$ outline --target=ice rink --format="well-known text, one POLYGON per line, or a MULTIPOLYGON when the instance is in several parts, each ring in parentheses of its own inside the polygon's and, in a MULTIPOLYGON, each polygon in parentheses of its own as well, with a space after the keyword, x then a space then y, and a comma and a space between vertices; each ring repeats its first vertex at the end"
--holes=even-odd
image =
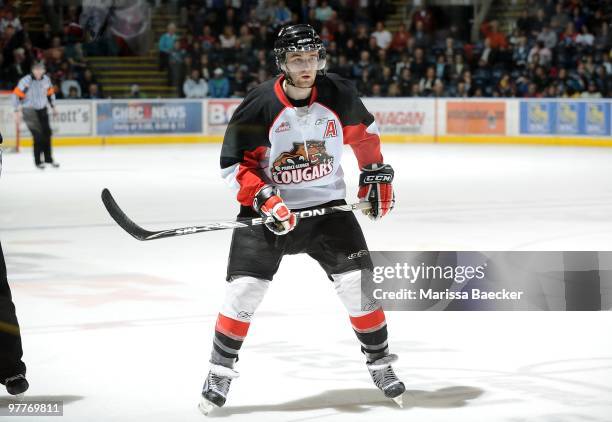
MULTIPOLYGON (((108 187, 129 216, 147 228, 157 229, 231 219, 238 207, 218 173, 219 145, 59 148, 54 151, 62 169, 35 170, 30 150, 5 156, 0 189, 0 234, 20 323, 30 386, 27 399, 64 400, 64 421, 205 421, 196 406, 207 369, 215 319, 223 298, 225 269, 231 230, 140 243, 121 230, 108 216, 100 201, 100 189, 108 187)), ((611 312, 387 312, 391 351, 401 356, 395 370, 406 384, 405 409, 400 409, 373 386, 346 314, 323 271, 305 255, 286 258, 254 320, 237 366, 242 376, 233 382, 226 406, 209 417, 235 421, 452 421, 555 422, 612 420, 612 316, 611 312)), ((383 145, 383 155, 396 169, 397 207, 390 216, 376 223, 359 216, 371 250, 612 250, 612 149, 421 144, 417 145, 383 145)), ((357 165, 348 149, 344 161, 350 201, 356 197, 357 165)), ((14 417, 19 421, 49 419, 38 417, 14 417)), ((9 398, 2 392, 0 402, 5 407, 9 398)))

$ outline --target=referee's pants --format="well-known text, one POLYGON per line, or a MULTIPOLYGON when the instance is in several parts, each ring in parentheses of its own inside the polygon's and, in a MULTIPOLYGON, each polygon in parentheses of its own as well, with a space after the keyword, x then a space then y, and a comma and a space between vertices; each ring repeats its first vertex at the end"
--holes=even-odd
POLYGON ((2 248, 0 243, 0 383, 4 384, 6 379, 19 374, 25 375, 26 367, 22 360, 23 353, 20 332, 14 305, 7 279, 7 273, 2 248))
POLYGON ((41 156, 42 155, 45 163, 52 163, 53 161, 52 157, 51 136, 52 132, 50 127, 47 107, 39 110, 32 108, 23 108, 23 117, 26 124, 33 136, 34 142, 34 148, 33 146, 35 164, 38 165, 42 163, 41 156))

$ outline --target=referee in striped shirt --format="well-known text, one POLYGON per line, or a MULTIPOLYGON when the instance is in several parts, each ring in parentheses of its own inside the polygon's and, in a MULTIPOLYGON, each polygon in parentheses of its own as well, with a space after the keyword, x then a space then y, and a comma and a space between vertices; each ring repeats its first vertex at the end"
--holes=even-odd
POLYGON ((13 104, 17 121, 23 114, 23 118, 34 139, 34 158, 36 167, 40 169, 44 169, 46 164, 56 168, 60 166, 52 158, 51 131, 47 109, 47 105, 50 105, 53 110, 53 114, 56 115, 55 104, 55 93, 50 79, 45 73, 45 66, 41 63, 37 63, 32 66, 31 74, 24 76, 19 82, 13 91, 13 104))

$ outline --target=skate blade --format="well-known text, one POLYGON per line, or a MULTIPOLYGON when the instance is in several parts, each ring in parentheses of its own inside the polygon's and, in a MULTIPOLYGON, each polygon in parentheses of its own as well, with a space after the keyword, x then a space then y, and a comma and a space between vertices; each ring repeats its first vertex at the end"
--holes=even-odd
POLYGON ((203 397, 202 396, 198 405, 198 408, 202 414, 206 416, 213 410, 217 407, 215 404, 209 401, 203 397))
POLYGON ((391 399, 401 408, 403 408, 403 394, 401 394, 398 396, 391 399))

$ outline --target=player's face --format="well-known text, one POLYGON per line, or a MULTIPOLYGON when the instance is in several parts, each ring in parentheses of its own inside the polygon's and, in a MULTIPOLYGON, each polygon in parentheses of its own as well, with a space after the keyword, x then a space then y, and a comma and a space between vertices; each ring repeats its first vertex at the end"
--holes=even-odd
POLYGON ((287 70, 291 77, 294 83, 297 87, 310 88, 313 84, 320 65, 319 58, 319 53, 316 51, 311 51, 309 52, 296 52, 288 53, 287 57, 286 66, 287 70))

